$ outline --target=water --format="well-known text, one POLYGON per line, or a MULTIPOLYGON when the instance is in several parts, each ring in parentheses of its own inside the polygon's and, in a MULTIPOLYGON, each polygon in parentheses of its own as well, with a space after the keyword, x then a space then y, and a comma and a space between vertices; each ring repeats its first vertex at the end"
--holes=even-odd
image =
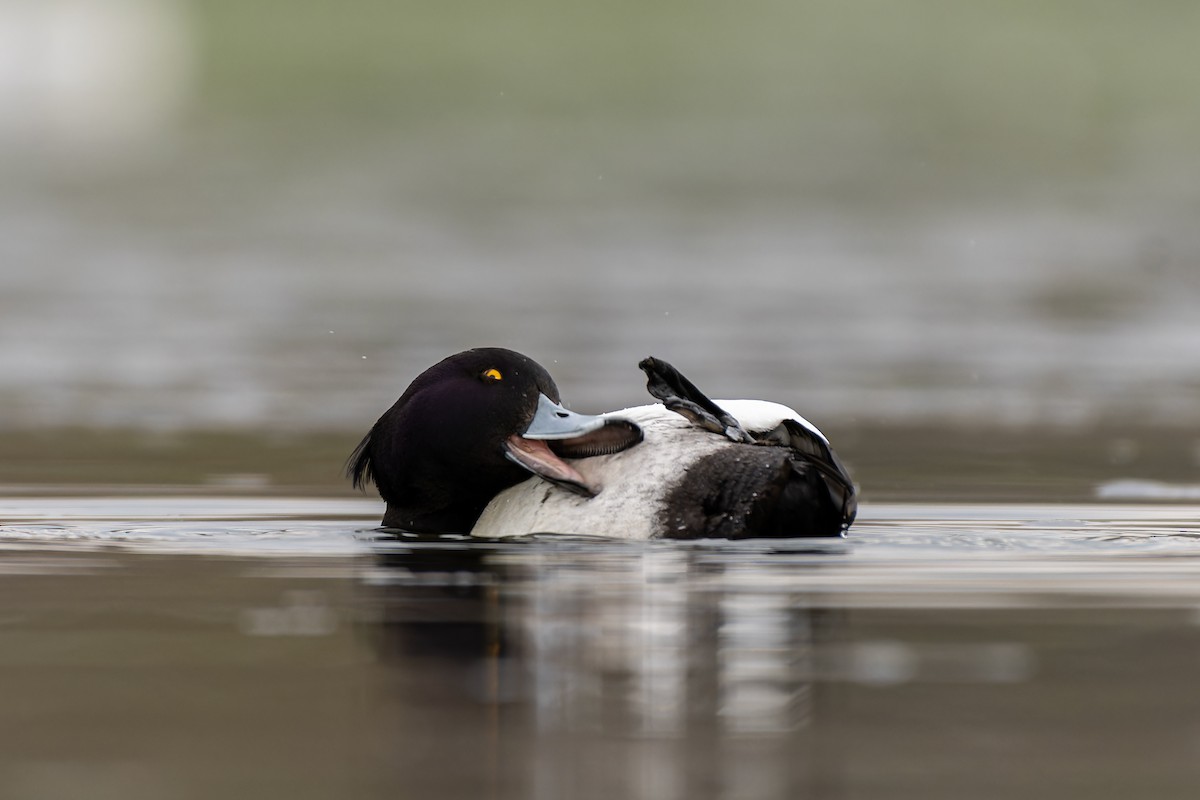
POLYGON ((639 543, 545 537, 519 542, 471 542, 460 537, 381 539, 374 531, 378 502, 339 499, 52 496, 0 500, 3 612, 0 619, 0 795, 17 799, 62 797, 195 798, 253 793, 263 797, 560 798, 1193 797, 1200 773, 1200 696, 1193 690, 1200 635, 1200 506, 1104 504, 866 503, 850 538, 830 541, 639 543))

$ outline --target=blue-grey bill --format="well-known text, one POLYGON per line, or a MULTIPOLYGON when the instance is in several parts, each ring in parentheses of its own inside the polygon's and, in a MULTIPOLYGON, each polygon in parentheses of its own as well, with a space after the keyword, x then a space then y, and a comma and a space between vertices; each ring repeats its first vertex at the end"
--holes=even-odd
POLYGON ((590 497, 598 493, 601 487, 590 482, 562 458, 583 458, 617 453, 642 441, 642 431, 637 425, 627 420, 613 417, 583 415, 572 412, 543 395, 539 395, 538 407, 532 420, 523 434, 510 437, 505 444, 505 453, 508 458, 531 472, 568 490, 590 497))
POLYGON ((606 422, 604 417, 577 414, 563 407, 543 394, 539 394, 538 406, 534 416, 523 435, 526 439, 549 440, 560 440, 582 436, 605 426, 606 422))

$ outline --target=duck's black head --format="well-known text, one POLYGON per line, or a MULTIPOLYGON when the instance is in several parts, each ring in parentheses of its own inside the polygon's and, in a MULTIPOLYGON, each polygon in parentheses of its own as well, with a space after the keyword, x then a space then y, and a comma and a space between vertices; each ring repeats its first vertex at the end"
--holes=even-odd
POLYGON ((437 532, 468 532, 488 502, 499 492, 536 474, 581 494, 592 495, 598 490, 562 459, 617 452, 641 441, 641 430, 627 421, 573 414, 561 406, 558 389, 546 369, 522 354, 502 348, 477 348, 453 355, 423 372, 377 422, 352 455, 346 469, 357 488, 372 480, 388 505, 383 525, 407 530, 437 532))

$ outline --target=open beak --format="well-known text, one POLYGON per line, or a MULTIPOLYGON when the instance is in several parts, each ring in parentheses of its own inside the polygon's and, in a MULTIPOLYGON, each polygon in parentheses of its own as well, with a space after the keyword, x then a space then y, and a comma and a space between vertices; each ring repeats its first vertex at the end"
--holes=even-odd
POLYGON ((505 457, 533 473, 564 488, 587 497, 596 496, 602 487, 589 482, 573 467, 561 459, 614 454, 642 441, 642 431, 635 423, 616 417, 581 415, 570 411, 541 394, 535 414, 527 429, 521 434, 511 436, 505 443, 505 457))

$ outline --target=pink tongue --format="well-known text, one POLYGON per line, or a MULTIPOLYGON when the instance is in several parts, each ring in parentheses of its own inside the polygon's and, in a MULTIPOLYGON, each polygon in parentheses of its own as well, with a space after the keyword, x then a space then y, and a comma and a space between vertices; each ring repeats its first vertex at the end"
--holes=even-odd
POLYGON ((508 449, 511 454, 520 464, 536 474, 553 481, 572 483, 594 497, 600 489, 589 484, 580 473, 553 453, 545 441, 527 439, 515 434, 507 440, 508 449))

